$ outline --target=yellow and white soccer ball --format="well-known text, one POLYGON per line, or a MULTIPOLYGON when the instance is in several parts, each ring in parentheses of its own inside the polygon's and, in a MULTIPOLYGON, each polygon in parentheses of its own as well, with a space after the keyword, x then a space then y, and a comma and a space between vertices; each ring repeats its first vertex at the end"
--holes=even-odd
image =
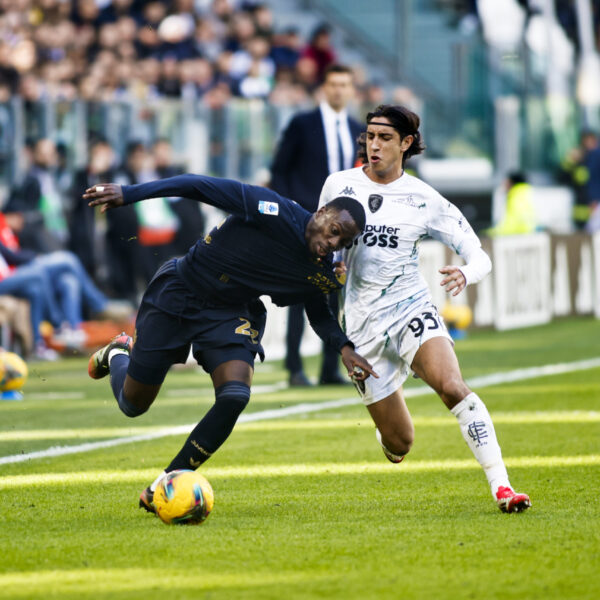
POLYGON ((157 514, 162 521, 168 524, 198 524, 203 522, 208 516, 213 508, 214 502, 214 494, 211 486, 207 479, 197 472, 189 470, 177 470, 169 473, 162 478, 156 487, 154 494, 153 501, 157 514))
POLYGON ((0 392, 13 391, 21 390, 25 384, 28 374, 28 369, 26 364, 20 356, 13 352, 2 350, 0 348, 0 392))

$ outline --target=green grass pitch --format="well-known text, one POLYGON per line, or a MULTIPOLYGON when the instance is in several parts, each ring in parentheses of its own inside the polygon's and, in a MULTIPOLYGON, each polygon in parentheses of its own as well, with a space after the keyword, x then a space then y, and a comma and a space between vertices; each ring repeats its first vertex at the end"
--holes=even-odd
MULTIPOLYGON (((261 599, 347 598, 376 599, 595 599, 600 597, 600 367, 474 388, 491 411, 514 488, 530 493, 534 508, 523 514, 505 515, 496 509, 483 474, 470 453, 453 418, 432 392, 407 399, 416 427, 416 445, 401 466, 388 463, 378 447, 367 411, 359 403, 294 416, 239 424, 225 446, 201 469, 215 490, 215 509, 203 526, 170 527, 136 507, 138 495, 179 449, 185 433, 85 452, 0 465, 0 598, 122 599, 127 598, 261 599)), ((23 402, 0 402, 0 457, 131 436, 198 421, 210 404, 212 395, 207 375, 193 370, 172 371, 152 410, 135 421, 119 413, 107 382, 89 380, 82 358, 32 366, 23 402)), ((600 357, 600 320, 574 319, 513 332, 472 332, 456 346, 466 379, 535 366, 581 361, 600 357)), ((341 386, 306 390, 277 388, 286 375, 279 362, 257 366, 254 393, 246 413, 356 396, 353 388, 341 386)), ((309 360, 309 374, 315 375, 318 361, 309 360)))

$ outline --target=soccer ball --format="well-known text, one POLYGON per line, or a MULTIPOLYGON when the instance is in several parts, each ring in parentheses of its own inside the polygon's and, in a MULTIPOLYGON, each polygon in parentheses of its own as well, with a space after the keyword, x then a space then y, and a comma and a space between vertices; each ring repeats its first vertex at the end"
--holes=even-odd
POLYGON ((28 373, 27 365, 21 357, 15 353, 7 351, 0 350, 0 392, 15 391, 20 390, 24 385, 26 381, 28 373))
POLYGON ((154 493, 153 500, 157 514, 162 521, 167 524, 198 524, 203 522, 208 516, 214 506, 214 493, 208 480, 198 473, 190 470, 175 470, 164 476, 157 485, 154 493))

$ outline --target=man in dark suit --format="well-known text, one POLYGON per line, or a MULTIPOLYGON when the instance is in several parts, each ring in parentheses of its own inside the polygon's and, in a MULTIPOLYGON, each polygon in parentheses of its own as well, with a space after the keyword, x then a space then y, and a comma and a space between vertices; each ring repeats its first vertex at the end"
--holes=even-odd
MULTIPOLYGON (((271 188, 280 194, 294 200, 311 212, 317 210, 320 193, 325 180, 330 173, 353 167, 357 151, 357 138, 364 129, 362 124, 348 116, 346 106, 354 95, 353 76, 350 68, 340 65, 332 65, 327 69, 322 88, 324 99, 316 109, 294 116, 282 135, 271 168, 271 188)), ((288 317, 286 367, 290 374, 290 385, 301 386, 312 385, 304 372, 300 355, 300 343, 304 328, 303 305, 290 306, 288 317)), ((319 381, 323 384, 335 384, 348 382, 338 372, 338 354, 335 349, 324 345, 323 356, 319 381)), ((332 310, 337 311, 337 299, 332 296, 332 310)))

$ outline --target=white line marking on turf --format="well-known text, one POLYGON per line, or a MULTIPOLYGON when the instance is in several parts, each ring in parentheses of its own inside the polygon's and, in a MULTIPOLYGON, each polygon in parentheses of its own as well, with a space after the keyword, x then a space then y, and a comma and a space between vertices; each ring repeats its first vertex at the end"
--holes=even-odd
MULTIPOLYGON (((17 463, 40 458, 47 458, 91 451, 131 443, 156 439, 163 437, 188 433, 195 424, 166 428, 155 432, 71 446, 58 446, 39 451, 0 457, 0 465, 17 463)), ((473 388, 531 379, 544 376, 560 374, 600 367, 600 357, 579 361, 519 369, 511 371, 490 374, 470 379, 467 383, 473 388)), ((354 397, 317 403, 305 403, 282 408, 265 410, 241 415, 237 423, 246 423, 274 419, 343 407, 360 403, 359 397, 354 397)), ((429 387, 422 386, 405 390, 405 397, 414 397, 434 393, 429 387)))
MULTIPOLYGON (((196 423, 161 429, 160 431, 96 442, 92 442, 71 446, 58 446, 49 448, 45 450, 15 455, 0 457, 0 465, 16 463, 41 458, 46 458, 86 452, 135 442, 148 441, 172 435, 188 434, 196 423)), ((266 410, 241 415, 237 422, 241 423, 280 418, 288 416, 320 411, 332 408, 337 408, 357 403, 358 399, 346 399, 336 400, 315 404, 300 404, 284 408, 266 410)))
POLYGON ((39 392, 27 394, 27 400, 65 400, 82 399, 86 396, 84 392, 39 392))

